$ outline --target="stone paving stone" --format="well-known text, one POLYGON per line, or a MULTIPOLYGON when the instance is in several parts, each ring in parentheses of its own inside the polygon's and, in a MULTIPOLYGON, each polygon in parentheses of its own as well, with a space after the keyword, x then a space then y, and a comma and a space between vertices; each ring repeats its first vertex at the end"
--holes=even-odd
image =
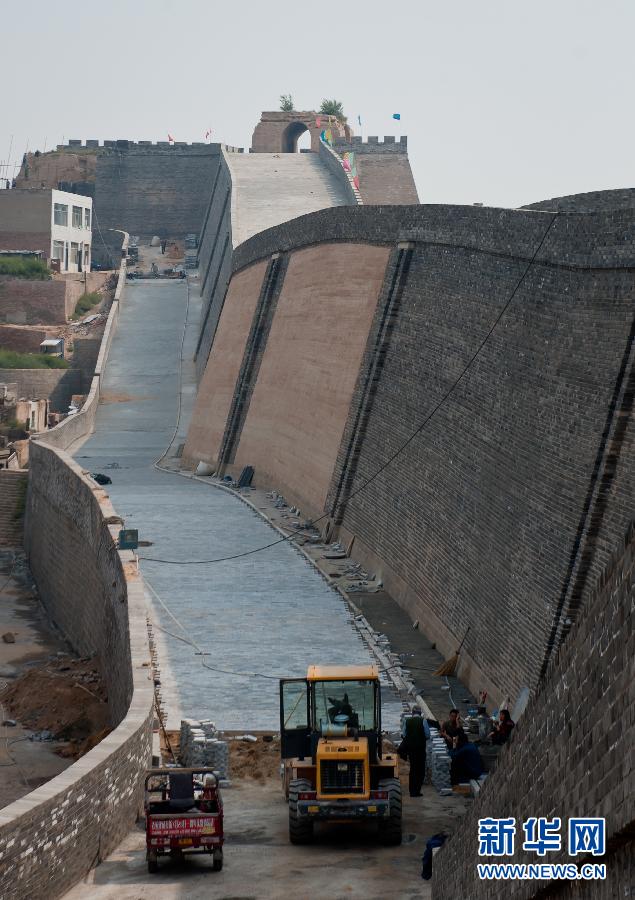
MULTIPOLYGON (((178 638, 163 632, 162 696, 168 710, 193 719, 212 718, 220 728, 273 729, 278 727, 278 676, 303 676, 309 663, 336 664, 368 663, 372 661, 343 600, 290 544, 281 544, 252 556, 212 565, 169 565, 142 561, 142 574, 185 629, 186 636, 158 603, 153 601, 155 622, 178 638), (192 636, 206 656, 196 655, 194 649, 177 637, 192 636), (227 671, 209 671, 202 663, 210 665, 227 671), (228 672, 261 673, 269 678, 228 672)), ((185 561, 216 558, 259 547, 276 539, 277 533, 253 511, 226 492, 155 469, 152 464, 170 443, 176 419, 180 344, 186 300, 185 285, 162 282, 128 285, 105 377, 104 393, 120 400, 100 405, 95 433, 75 456, 89 471, 109 473, 113 483, 107 488, 116 511, 153 546, 140 549, 140 555, 185 561)), ((385 690, 383 723, 390 731, 399 729, 400 701, 385 690)), ((184 397, 183 415, 175 446, 186 429, 193 395, 191 389, 184 397)), ((189 361, 195 330, 188 328, 182 357, 189 361)), ((196 321, 199 301, 194 292, 188 321, 196 321)), ((184 386, 191 386, 191 366, 184 370, 184 386)))

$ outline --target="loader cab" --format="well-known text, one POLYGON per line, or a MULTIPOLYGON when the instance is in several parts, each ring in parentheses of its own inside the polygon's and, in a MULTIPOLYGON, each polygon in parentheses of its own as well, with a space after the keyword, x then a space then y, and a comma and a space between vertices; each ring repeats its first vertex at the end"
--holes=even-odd
POLYGON ((306 679, 285 679, 280 682, 280 721, 282 758, 314 759, 320 738, 367 738, 371 760, 381 757, 381 696, 378 670, 373 666, 309 666, 306 679))

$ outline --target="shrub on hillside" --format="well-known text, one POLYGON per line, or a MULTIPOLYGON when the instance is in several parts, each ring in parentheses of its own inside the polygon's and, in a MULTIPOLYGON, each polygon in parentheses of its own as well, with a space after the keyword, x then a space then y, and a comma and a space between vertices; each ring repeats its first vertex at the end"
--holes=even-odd
POLYGON ((0 275, 6 275, 17 278, 36 280, 50 280, 51 274, 44 261, 33 257, 7 256, 0 256, 0 275))
POLYGON ((0 368, 13 369, 45 369, 49 368, 56 369, 69 367, 69 363, 64 358, 43 354, 20 353, 13 351, 0 348, 0 368))
POLYGON ((82 294, 77 302, 74 314, 72 318, 76 320, 80 318, 101 301, 102 295, 98 292, 90 292, 82 294))

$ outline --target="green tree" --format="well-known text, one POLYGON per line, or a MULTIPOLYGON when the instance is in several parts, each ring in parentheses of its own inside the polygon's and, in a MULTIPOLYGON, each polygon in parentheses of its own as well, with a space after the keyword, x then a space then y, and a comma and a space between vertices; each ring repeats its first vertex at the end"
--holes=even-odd
POLYGON ((289 95, 280 95, 280 110, 285 111, 285 112, 294 110, 294 105, 292 95, 288 94, 289 95))
POLYGON ((337 118, 341 122, 345 123, 347 119, 343 111, 343 106, 340 101, 323 99, 319 110, 321 114, 333 116, 337 118))

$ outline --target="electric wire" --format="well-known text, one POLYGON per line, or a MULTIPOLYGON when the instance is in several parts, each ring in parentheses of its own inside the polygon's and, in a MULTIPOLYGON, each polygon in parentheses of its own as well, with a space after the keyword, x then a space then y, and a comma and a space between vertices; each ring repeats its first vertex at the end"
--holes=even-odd
MULTIPOLYGON (((337 509, 347 504, 364 490, 382 474, 407 448, 423 430, 457 387, 478 357, 516 296, 544 243, 559 213, 555 211, 526 267, 506 302, 502 307, 485 336, 461 372, 417 428, 408 438, 375 472, 348 495, 338 502, 331 513, 326 513, 312 521, 313 525, 332 517, 337 509)), ((204 560, 175 560, 153 557, 139 556, 139 560, 172 565, 203 565, 227 562, 246 557, 291 540, 294 536, 304 534, 303 530, 296 530, 283 537, 262 546, 230 555, 204 560)))

